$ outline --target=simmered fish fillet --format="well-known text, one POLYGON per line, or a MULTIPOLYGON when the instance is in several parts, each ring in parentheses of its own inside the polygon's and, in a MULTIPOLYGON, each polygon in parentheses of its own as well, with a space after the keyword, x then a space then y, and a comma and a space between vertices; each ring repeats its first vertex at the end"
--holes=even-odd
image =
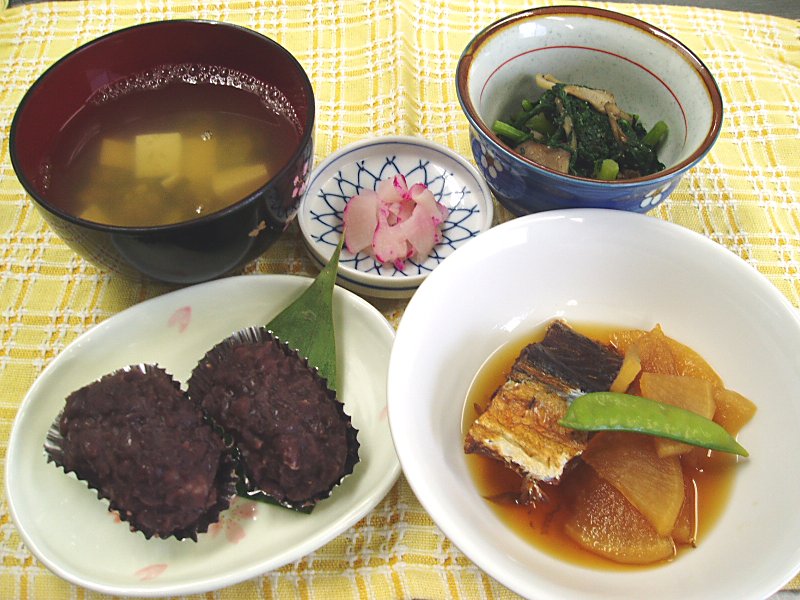
POLYGON ((616 351, 578 333, 560 321, 555 321, 549 327, 542 341, 528 346, 520 353, 507 380, 494 394, 487 409, 471 426, 465 439, 465 452, 483 454, 504 462, 531 482, 558 480, 568 462, 584 450, 587 439, 586 433, 563 428, 557 423, 565 414, 572 399, 585 393, 608 390, 620 368, 623 359, 616 351))

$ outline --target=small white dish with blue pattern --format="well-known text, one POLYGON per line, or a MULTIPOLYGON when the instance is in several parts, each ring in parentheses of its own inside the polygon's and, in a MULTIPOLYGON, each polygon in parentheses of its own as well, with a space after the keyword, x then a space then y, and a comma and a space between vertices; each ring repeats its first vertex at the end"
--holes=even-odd
POLYGON ((425 258, 405 260, 404 269, 397 269, 394 265, 381 263, 364 251, 353 255, 344 248, 340 257, 337 279, 338 284, 359 294, 381 298, 409 298, 427 275, 456 249, 492 226, 493 208, 491 192, 477 169, 462 157, 446 147, 417 137, 392 136, 365 140, 346 146, 323 161, 312 173, 298 215, 298 220, 305 244, 316 264, 321 267, 328 262, 342 235, 344 209, 350 199, 364 190, 375 190, 380 181, 399 175, 404 176, 409 186, 418 183, 426 185, 438 202, 448 208, 448 216, 442 227, 442 240, 425 258))

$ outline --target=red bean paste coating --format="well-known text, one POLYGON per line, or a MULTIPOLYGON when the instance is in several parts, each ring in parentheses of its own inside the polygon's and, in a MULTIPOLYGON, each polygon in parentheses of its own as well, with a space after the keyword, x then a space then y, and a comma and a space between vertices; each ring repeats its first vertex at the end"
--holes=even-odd
POLYGON ((270 339, 232 345, 218 345, 199 363, 189 382, 189 394, 233 439, 239 449, 249 483, 260 491, 287 505, 301 505, 316 497, 325 497, 346 473, 349 421, 337 406, 338 402, 323 380, 314 373, 300 357, 283 349, 280 342, 270 339))
POLYGON ((146 373, 136 368, 118 371, 74 392, 68 397, 59 422, 59 431, 63 439, 56 460, 67 472, 72 471, 110 501, 112 509, 118 510, 122 518, 149 537, 196 537, 197 526, 211 513, 215 521, 220 511, 229 505, 217 477, 225 463, 222 457, 225 447, 222 438, 205 422, 202 414, 165 371, 151 367, 146 373))

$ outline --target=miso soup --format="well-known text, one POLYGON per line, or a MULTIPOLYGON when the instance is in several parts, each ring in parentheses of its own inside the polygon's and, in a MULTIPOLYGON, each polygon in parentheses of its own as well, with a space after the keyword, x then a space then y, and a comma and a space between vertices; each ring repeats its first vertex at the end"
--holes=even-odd
POLYGON ((130 78, 101 93, 76 114, 64 131, 51 165, 52 180, 46 194, 49 200, 66 212, 90 221, 120 226, 155 226, 190 220, 219 211, 257 190, 285 165, 297 147, 302 133, 292 110, 280 92, 232 70, 194 65, 182 65, 130 78))

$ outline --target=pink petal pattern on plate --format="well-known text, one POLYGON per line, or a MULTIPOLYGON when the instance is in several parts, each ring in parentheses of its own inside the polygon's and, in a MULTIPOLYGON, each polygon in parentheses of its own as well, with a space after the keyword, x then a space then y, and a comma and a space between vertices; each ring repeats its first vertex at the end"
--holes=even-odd
POLYGON ((244 521, 256 521, 259 505, 255 502, 237 497, 232 500, 231 507, 220 515, 220 520, 210 526, 208 532, 211 537, 215 537, 223 533, 227 541, 232 544, 236 544, 243 540, 247 534, 246 526, 241 523, 244 521))
POLYGON ((192 311, 191 306, 184 306, 184 307, 177 309, 170 317, 168 321, 168 327, 176 327, 179 333, 183 333, 187 329, 191 322, 192 316, 192 311))
POLYGON ((168 568, 168 564, 164 563, 157 563, 143 568, 136 571, 134 574, 139 580, 146 581, 152 580, 158 577, 168 568))

